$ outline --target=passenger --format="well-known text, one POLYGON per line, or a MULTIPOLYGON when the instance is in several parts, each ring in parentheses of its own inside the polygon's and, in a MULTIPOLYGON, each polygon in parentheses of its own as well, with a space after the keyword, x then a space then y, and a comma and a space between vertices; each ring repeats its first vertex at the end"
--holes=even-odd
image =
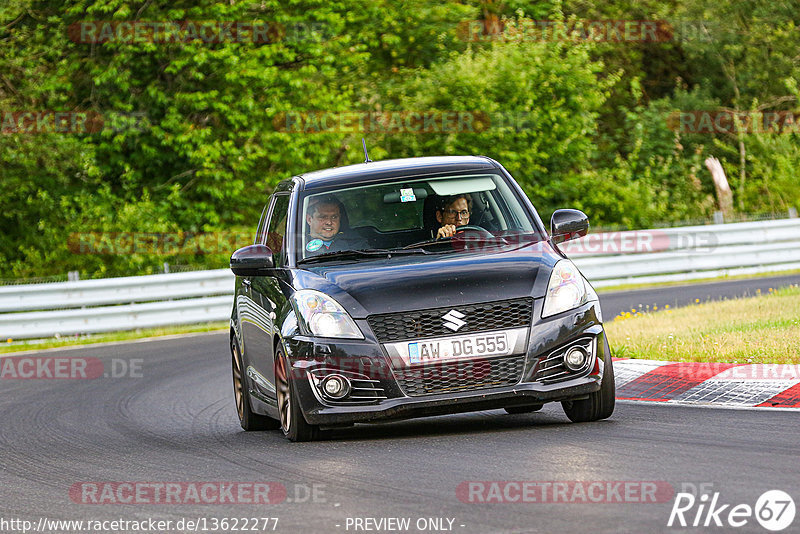
POLYGON ((325 195, 311 199, 306 214, 307 231, 304 246, 307 257, 331 252, 349 250, 357 250, 367 248, 365 241, 354 236, 346 235, 349 229, 346 212, 343 204, 334 195, 325 195))
POLYGON ((469 225, 470 216, 472 209, 472 200, 470 196, 466 194, 457 194, 443 198, 436 211, 436 218, 441 226, 437 232, 436 239, 447 237, 452 237, 456 232, 456 226, 469 225))

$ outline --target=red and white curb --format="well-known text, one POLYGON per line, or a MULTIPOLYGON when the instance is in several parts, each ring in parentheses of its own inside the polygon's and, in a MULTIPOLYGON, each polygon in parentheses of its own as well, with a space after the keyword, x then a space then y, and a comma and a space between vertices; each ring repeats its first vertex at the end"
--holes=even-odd
POLYGON ((621 400, 644 401, 714 406, 776 408, 791 408, 800 409, 800 365, 673 362, 631 359, 614 359, 614 368, 616 387, 616 399, 621 400))

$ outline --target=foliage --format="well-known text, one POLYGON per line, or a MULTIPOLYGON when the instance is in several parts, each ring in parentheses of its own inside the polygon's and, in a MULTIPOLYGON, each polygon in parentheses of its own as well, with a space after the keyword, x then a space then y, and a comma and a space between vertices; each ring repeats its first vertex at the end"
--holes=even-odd
POLYGON ((546 211, 552 211, 564 190, 563 184, 572 176, 591 166, 594 155, 592 136, 596 129, 596 119, 608 89, 618 78, 613 77, 601 82, 596 78, 603 65, 590 60, 588 47, 530 42, 517 43, 499 43, 491 47, 456 55, 420 73, 397 94, 390 94, 386 98, 402 109, 465 112, 475 121, 454 123, 451 128, 439 135, 435 133, 410 133, 386 135, 380 142, 388 152, 399 157, 420 154, 483 154, 500 161, 524 188, 537 206, 546 211))
POLYGON ((222 268, 232 247, 247 242, 268 194, 280 179, 307 171, 361 161, 360 140, 364 131, 304 132, 285 127, 286 113, 414 111, 466 112, 486 121, 478 131, 367 133, 373 159, 444 154, 486 154, 508 167, 546 218, 554 208, 570 206, 586 210, 594 225, 636 227, 708 217, 717 207, 705 159, 712 155, 722 160, 740 212, 774 214, 800 205, 798 133, 738 131, 734 135, 678 132, 667 119, 677 111, 725 109, 757 113, 797 111, 800 37, 796 5, 790 1, 619 0, 598 4, 580 0, 264 0, 258 3, 166 0, 6 0, 0 10, 0 111, 64 111, 94 113, 103 119, 103 127, 89 132, 39 133, 6 131, 0 137, 0 277, 31 277, 77 270, 85 277, 157 272, 164 262, 222 268), (486 24, 485 28, 520 28, 526 19, 572 22, 580 20, 668 20, 675 32, 662 41, 592 42, 558 39, 464 39, 464 24, 486 24), (266 24, 273 29, 268 42, 124 39, 90 43, 76 35, 76 25, 88 21, 133 21, 237 21, 266 24), (75 234, 128 232, 185 236, 205 232, 226 232, 225 245, 197 253, 75 253, 75 234))

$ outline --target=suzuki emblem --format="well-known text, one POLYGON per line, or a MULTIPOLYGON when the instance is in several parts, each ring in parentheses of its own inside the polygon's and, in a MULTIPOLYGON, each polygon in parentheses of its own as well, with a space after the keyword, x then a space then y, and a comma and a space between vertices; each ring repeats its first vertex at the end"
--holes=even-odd
POLYGON ((455 332, 467 323, 463 319, 465 315, 455 310, 451 310, 446 314, 442 318, 444 322, 444 326, 450 329, 455 332))

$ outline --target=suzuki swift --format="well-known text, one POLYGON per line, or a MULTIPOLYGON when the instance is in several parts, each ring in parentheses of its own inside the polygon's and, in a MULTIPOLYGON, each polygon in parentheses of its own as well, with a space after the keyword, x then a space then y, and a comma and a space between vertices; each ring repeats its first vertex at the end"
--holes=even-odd
POLYGON ((562 209, 552 214, 549 233, 523 190, 499 163, 483 156, 414 158, 365 163, 303 174, 279 183, 263 212, 252 244, 234 252, 229 263, 236 277, 230 333, 234 391, 239 421, 245 430, 281 429, 290 441, 314 440, 322 429, 415 417, 494 409, 514 414, 536 411, 549 402, 560 402, 571 422, 586 422, 608 418, 614 410, 614 376, 597 293, 559 247, 560 242, 587 234, 588 218, 578 210, 562 209))

